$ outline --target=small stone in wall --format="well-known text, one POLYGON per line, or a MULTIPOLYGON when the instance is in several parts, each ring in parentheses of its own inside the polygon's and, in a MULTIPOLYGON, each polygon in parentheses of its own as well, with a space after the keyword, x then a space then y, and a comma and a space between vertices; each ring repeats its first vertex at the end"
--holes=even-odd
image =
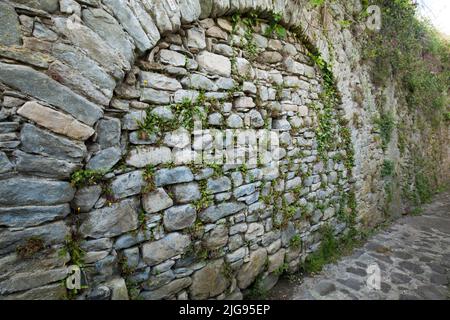
POLYGON ((165 49, 164 49, 159 52, 159 57, 161 62, 167 64, 178 67, 184 67, 186 63, 186 56, 178 52, 165 49))
POLYGON ((176 232, 169 234, 160 240, 146 243, 143 245, 142 250, 143 259, 147 265, 152 266, 160 263, 170 258, 180 254, 184 252, 189 246, 191 241, 189 235, 186 235, 176 232))

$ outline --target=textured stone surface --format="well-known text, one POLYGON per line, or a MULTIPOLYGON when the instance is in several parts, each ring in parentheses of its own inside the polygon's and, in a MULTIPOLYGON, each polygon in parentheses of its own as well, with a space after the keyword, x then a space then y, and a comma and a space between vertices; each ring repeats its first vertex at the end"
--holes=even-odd
POLYGON ((142 198, 142 202, 144 209, 147 213, 155 213, 163 210, 173 205, 173 201, 163 188, 159 188, 154 191, 149 193, 144 194, 142 198))
POLYGON ((80 227, 80 232, 85 236, 96 238, 117 236, 128 231, 135 230, 138 226, 138 210, 139 204, 138 200, 134 198, 130 198, 117 203, 112 204, 111 206, 96 210, 89 213, 83 222, 80 227))
POLYGON ((212 206, 208 208, 200 213, 200 217, 203 221, 208 222, 214 222, 220 219, 225 217, 236 213, 244 209, 245 205, 241 203, 235 202, 227 202, 214 206, 212 206))
POLYGON ((193 225, 196 219, 196 211, 193 205, 184 205, 180 206, 176 206, 169 209, 165 210, 163 220, 165 228, 169 231, 173 231, 180 230, 187 228, 193 225))
POLYGON ((194 299, 208 299, 209 297, 213 297, 221 293, 226 289, 228 285, 228 281, 225 276, 223 271, 224 265, 224 260, 217 260, 210 263, 202 269, 194 273, 192 277, 192 284, 190 288, 191 298, 194 299))
POLYGON ((155 184, 158 186, 163 186, 167 185, 193 181, 194 177, 191 171, 188 167, 179 167, 172 169, 164 169, 158 170, 155 174, 155 184))
POLYGON ((25 124, 22 129, 21 134, 21 138, 22 150, 32 153, 35 153, 59 159, 63 159, 71 161, 81 161, 86 155, 87 150, 84 144, 61 137, 45 131, 29 124, 25 124))
POLYGON ((20 26, 18 16, 13 7, 6 3, 0 3, 0 23, 3 27, 1 28, 0 35, 0 44, 6 46, 21 45, 22 42, 21 37, 20 26))
POLYGON ((432 282, 438 274, 448 276, 448 258, 449 254, 448 237, 450 230, 450 222, 448 214, 450 205, 448 192, 436 197, 432 203, 425 206, 423 215, 419 216, 401 218, 388 228, 373 236, 369 240, 362 248, 358 248, 350 255, 341 259, 336 263, 327 265, 319 276, 303 278, 302 283, 292 283, 288 284, 283 281, 276 286, 272 294, 272 298, 276 299, 281 296, 285 299, 347 299, 370 300, 435 299, 446 300, 450 282, 444 277, 442 282, 432 282), (373 275, 373 270, 368 270, 369 266, 380 268, 380 290, 368 287, 369 276, 373 275))
POLYGON ((19 150, 14 151, 14 155, 16 162, 16 170, 23 173, 36 175, 36 176, 60 179, 65 179, 69 178, 72 173, 79 167, 79 165, 68 161, 55 159, 32 154, 25 153, 19 150))
POLYGON ((226 77, 229 77, 231 73, 231 63, 229 59, 225 57, 205 51, 204 51, 197 56, 197 61, 201 69, 202 69, 209 73, 219 75, 226 77))
POLYGON ((81 123, 75 119, 62 113, 42 105, 36 102, 26 102, 17 112, 18 114, 56 133, 60 134, 79 140, 87 140, 95 131, 90 127, 81 123))
POLYGON ((143 172, 141 171, 134 171, 117 176, 111 184, 111 190, 115 198, 122 198, 138 194, 140 193, 144 185, 143 172))
POLYGON ((127 164, 135 167, 140 168, 144 167, 148 165, 153 165, 153 166, 164 163, 169 163, 172 159, 172 155, 170 149, 166 147, 142 147, 131 150, 127 159, 127 164))
POLYGON ((74 195, 74 190, 68 182, 56 181, 32 178, 11 178, 2 181, 0 188, 0 205, 18 206, 23 205, 49 205, 60 204, 71 201, 74 195))
POLYGON ((75 93, 43 74, 25 66, 4 64, 0 62, 0 80, 6 84, 23 92, 53 105, 70 114, 79 120, 89 125, 93 125, 103 114, 102 110, 97 106, 81 96, 75 93))
POLYGON ((69 233, 69 229, 65 223, 61 221, 39 226, 33 227, 21 230, 12 231, 7 229, 2 230, 0 233, 0 254, 8 253, 15 251, 18 246, 24 245, 29 238, 39 238, 43 241, 45 245, 50 245, 61 244, 69 233))
POLYGON ((267 251, 262 248, 250 253, 249 262, 248 262, 242 266, 237 275, 237 279, 239 288, 244 289, 248 287, 255 279, 258 274, 260 273, 266 262, 267 255, 267 251))
POLYGON ((63 205, 47 206, 30 206, 16 207, 0 208, 0 225, 10 227, 27 227, 39 225, 43 223, 52 221, 66 217, 70 212, 70 206, 67 204, 61 204, 63 205))
POLYGON ((146 243, 143 246, 142 252, 143 258, 146 263, 151 266, 162 262, 167 259, 179 254, 183 253, 190 243, 190 237, 187 235, 183 235, 179 233, 175 232, 169 234, 160 240, 152 242, 146 243))

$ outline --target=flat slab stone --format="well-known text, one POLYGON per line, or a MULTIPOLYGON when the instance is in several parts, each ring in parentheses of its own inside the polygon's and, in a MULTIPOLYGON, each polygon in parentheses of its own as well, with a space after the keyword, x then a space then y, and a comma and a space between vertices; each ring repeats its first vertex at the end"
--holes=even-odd
POLYGON ((92 126, 97 120, 103 116, 103 112, 101 108, 52 79, 46 75, 26 66, 8 64, 0 63, 0 80, 4 83, 24 93, 42 100, 67 112, 85 124, 92 126))
POLYGON ((86 140, 95 133, 94 129, 65 114, 44 106, 36 102, 27 102, 22 107, 17 110, 18 114, 54 132, 79 140, 86 140))

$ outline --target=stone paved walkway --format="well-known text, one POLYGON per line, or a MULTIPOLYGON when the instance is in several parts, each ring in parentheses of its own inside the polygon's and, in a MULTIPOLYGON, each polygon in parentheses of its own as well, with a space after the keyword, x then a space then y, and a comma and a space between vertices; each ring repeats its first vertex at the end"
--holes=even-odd
POLYGON ((393 225, 374 236, 361 248, 354 251, 352 255, 341 259, 338 263, 325 266, 322 272, 316 276, 293 280, 284 279, 278 283, 271 293, 271 299, 287 299, 291 300, 306 299, 409 299, 450 299, 450 192, 437 195, 431 204, 424 206, 423 214, 419 216, 406 216, 396 221, 393 225), (366 284, 369 276, 366 271, 368 266, 376 263, 381 271, 381 290, 371 289, 366 284))

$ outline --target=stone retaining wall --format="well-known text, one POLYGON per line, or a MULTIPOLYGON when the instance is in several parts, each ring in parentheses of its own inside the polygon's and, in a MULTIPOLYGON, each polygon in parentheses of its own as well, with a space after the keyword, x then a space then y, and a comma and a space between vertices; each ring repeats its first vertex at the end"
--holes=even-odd
MULTIPOLYGON (((382 161, 379 143, 368 141, 372 127, 366 122, 359 130, 344 121, 352 116, 351 84, 355 77, 367 78, 361 66, 349 73, 355 53, 338 49, 352 50, 352 39, 340 29, 334 47, 338 55, 334 70, 342 104, 331 111, 334 140, 332 148, 319 153, 320 115, 325 112, 321 97, 324 92, 322 73, 312 60, 304 42, 289 30, 283 39, 268 31, 270 20, 258 22, 251 34, 245 24, 232 22, 231 15, 256 10, 267 17, 274 12, 281 13, 281 22, 286 28, 299 26, 303 18, 312 23, 319 19, 299 1, 78 0, 14 1, 1 2, 0 58, 0 299, 62 298, 68 295, 64 283, 69 265, 80 264, 87 288, 77 292, 77 299, 119 299, 132 298, 155 299, 240 299, 255 281, 264 289, 272 288, 282 271, 296 271, 309 253, 318 248, 323 224, 331 226, 337 236, 349 229, 342 216, 350 211, 349 195, 356 191, 358 226, 380 220, 380 203, 384 203, 383 190, 365 191, 366 177, 380 173, 378 167, 365 168, 375 160, 382 161), (254 163, 223 164, 193 161, 210 149, 216 132, 237 132, 248 129, 269 130, 278 134, 279 145, 260 154, 254 163), (346 151, 339 127, 350 127, 356 161, 352 173, 345 163, 346 151), (205 133, 201 140, 194 130, 195 118, 200 118, 205 133)), ((305 31, 327 61, 332 60, 320 37, 305 31)), ((238 152, 250 152, 247 147, 237 145, 238 152)), ((225 138, 224 145, 233 143, 225 138)))

